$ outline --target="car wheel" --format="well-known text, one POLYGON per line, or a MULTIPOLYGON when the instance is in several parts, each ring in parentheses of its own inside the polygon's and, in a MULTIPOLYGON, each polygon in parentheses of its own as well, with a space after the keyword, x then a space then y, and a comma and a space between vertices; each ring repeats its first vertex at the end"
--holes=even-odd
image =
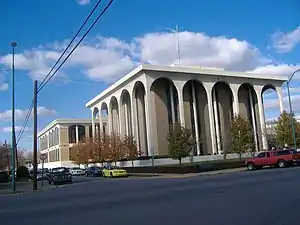
POLYGON ((287 165, 286 164, 284 160, 279 160, 278 162, 278 166, 279 168, 283 168, 287 165))
POLYGON ((248 163, 247 165, 247 169, 250 170, 250 171, 255 169, 255 167, 253 163, 248 163))

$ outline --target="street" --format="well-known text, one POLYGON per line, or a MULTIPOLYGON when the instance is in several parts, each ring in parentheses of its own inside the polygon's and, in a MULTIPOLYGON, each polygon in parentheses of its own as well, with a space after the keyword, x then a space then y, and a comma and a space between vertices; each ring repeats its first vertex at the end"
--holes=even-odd
POLYGON ((33 225, 37 224, 50 225, 70 224, 74 225, 91 224, 103 224, 118 225, 122 224, 139 225, 161 224, 168 225, 196 224, 209 225, 236 225, 240 224, 247 225, 263 225, 268 224, 277 225, 294 224, 298 223, 297 213, 300 209, 299 181, 300 168, 275 169, 266 169, 258 171, 225 174, 210 176, 201 176, 185 178, 144 178, 110 179, 99 178, 93 179, 89 182, 81 182, 34 193, 29 193, 22 195, 0 196, 0 218, 1 224, 18 225, 33 225))

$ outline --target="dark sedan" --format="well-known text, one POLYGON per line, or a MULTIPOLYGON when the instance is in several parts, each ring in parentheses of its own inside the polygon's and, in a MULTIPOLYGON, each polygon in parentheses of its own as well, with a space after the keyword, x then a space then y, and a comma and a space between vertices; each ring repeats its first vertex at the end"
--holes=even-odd
POLYGON ((48 180, 49 184, 55 184, 53 185, 61 184, 72 183, 73 179, 72 180, 72 176, 69 170, 69 169, 62 167, 58 167, 60 168, 56 168, 52 169, 51 173, 48 174, 48 180))
POLYGON ((93 167, 88 167, 85 172, 86 176, 89 177, 87 176, 97 177, 102 176, 102 169, 101 167, 91 166, 93 167))

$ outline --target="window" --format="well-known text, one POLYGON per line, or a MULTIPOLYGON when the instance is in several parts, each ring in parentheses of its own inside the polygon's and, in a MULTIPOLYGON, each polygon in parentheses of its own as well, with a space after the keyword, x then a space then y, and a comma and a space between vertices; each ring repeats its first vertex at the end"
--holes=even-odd
POLYGON ((79 141, 83 141, 85 138, 85 126, 79 125, 78 126, 78 133, 79 141))
POLYGON ((257 158, 261 158, 266 157, 266 153, 264 152, 260 153, 257 155, 257 158))
POLYGON ((72 125, 74 126, 70 126, 68 129, 69 133, 69 143, 76 143, 76 125, 72 125))
POLYGON ((291 152, 290 150, 282 150, 277 152, 278 154, 278 156, 284 155, 288 155, 292 153, 291 152))

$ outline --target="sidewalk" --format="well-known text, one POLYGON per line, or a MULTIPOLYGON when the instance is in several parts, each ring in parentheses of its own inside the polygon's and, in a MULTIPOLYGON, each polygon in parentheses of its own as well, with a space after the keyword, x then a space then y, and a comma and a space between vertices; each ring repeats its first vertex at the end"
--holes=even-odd
POLYGON ((155 174, 153 177, 153 174, 149 173, 134 173, 130 174, 130 177, 135 178, 141 178, 146 179, 153 178, 151 179, 160 178, 184 178, 198 176, 208 176, 213 175, 224 174, 240 172, 246 171, 246 168, 242 167, 243 168, 226 169, 222 170, 210 171, 200 173, 196 173, 178 174, 155 174))
MULTIPOLYGON (((12 186, 11 182, 5 183, 0 183, 0 197, 1 195, 14 194, 21 194, 31 192, 33 191, 33 185, 31 181, 17 181, 16 184, 16 193, 13 193, 12 190, 12 186)), ((49 185, 48 185, 45 181, 43 186, 42 187, 41 182, 38 182, 38 186, 37 184, 38 190, 47 189, 49 185)))

